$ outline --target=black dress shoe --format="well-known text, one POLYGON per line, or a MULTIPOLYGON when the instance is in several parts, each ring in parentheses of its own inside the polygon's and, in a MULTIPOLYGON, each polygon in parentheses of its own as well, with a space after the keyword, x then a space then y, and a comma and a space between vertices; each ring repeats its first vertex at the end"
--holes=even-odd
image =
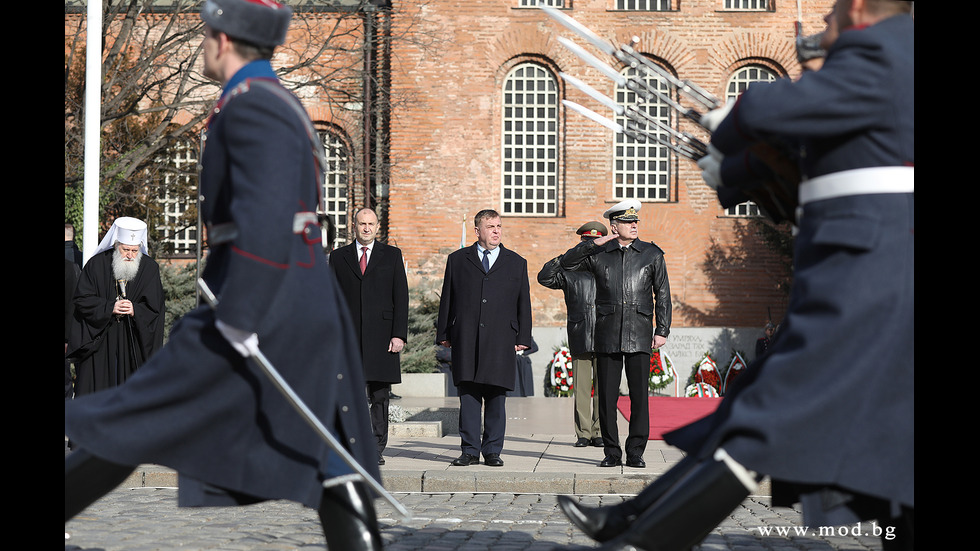
POLYGON ((480 463, 478 457, 464 452, 461 456, 451 462, 452 465, 457 466, 467 466, 476 464, 480 463))
POLYGON ((632 455, 627 457, 626 466, 630 467, 639 468, 645 468, 646 466, 645 462, 641 456, 636 455, 632 455))
POLYGON ((397 400, 402 398, 401 396, 389 391, 389 399, 393 400, 397 400))
POLYGON ((594 447, 604 447, 604 445, 603 441, 601 437, 593 437, 591 441, 591 445, 594 447))
POLYGON ((487 466, 496 467, 500 467, 504 465, 504 463, 499 454, 493 453, 489 454, 484 454, 484 464, 487 466))
POLYGON ((622 465, 621 458, 607 455, 599 464, 600 467, 613 467, 622 465))
POLYGON ((613 507, 591 507, 583 506, 568 496, 557 495, 558 504, 563 513, 580 529, 587 535, 596 541, 603 542, 610 540, 626 530, 633 519, 625 517, 617 513, 613 507))
POLYGON ((590 444, 590 440, 589 439, 584 437, 579 437, 581 438, 578 438, 574 445, 574 447, 586 447, 590 444))
POLYGON ((379 455, 378 461, 378 465, 384 465, 385 463, 385 459, 381 456, 379 455))

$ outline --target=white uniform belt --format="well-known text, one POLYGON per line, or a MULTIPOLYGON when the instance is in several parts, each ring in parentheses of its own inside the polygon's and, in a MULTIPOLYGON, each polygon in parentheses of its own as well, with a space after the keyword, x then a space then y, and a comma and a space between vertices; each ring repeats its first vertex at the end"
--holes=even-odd
POLYGON ((893 193, 914 193, 914 167, 893 166, 891 167, 875 167, 849 170, 825 175, 802 182, 799 189, 799 202, 800 206, 816 201, 845 196, 893 193))
POLYGON ((299 234, 304 232, 306 227, 311 224, 318 225, 319 221, 316 212, 299 212, 294 214, 293 227, 293 233, 299 234))

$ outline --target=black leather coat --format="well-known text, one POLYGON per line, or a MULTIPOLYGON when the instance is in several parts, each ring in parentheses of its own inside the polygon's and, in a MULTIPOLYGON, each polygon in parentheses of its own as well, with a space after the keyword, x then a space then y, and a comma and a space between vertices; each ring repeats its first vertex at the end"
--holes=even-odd
POLYGON ((574 356, 594 352, 595 307, 596 287, 592 274, 584 271, 567 271, 560 266, 562 255, 545 263, 537 276, 537 281, 547 288, 563 290, 566 307, 568 343, 569 350, 574 356))
POLYGON ((635 240, 629 246, 621 248, 617 240, 612 240, 600 246, 593 241, 583 242, 566 252, 559 263, 563 269, 589 272, 595 277, 596 291, 596 308, 595 353, 618 353, 651 352, 653 334, 668 336, 671 322, 671 306, 669 285, 663 251, 654 244, 635 240))

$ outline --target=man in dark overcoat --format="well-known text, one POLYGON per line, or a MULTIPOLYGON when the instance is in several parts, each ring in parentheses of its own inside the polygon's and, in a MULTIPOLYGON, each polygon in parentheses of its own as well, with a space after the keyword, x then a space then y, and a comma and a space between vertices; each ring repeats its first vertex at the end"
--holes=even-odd
POLYGON ((221 301, 215 309, 203 305, 183 317, 173 330, 169 343, 123 386, 77 399, 66 406, 66 434, 82 448, 66 457, 66 521, 125 478, 135 465, 149 463, 169 466, 179 473, 180 506, 236 505, 283 498, 317 509, 330 549, 381 549, 382 543, 368 488, 304 421, 268 378, 245 359, 260 349, 309 409, 374 477, 378 477, 377 452, 368 419, 360 361, 350 317, 323 252, 316 212, 322 179, 322 147, 300 101, 280 85, 269 60, 276 45, 283 43, 291 15, 290 8, 267 1, 207 0, 201 9, 205 27, 203 50, 205 74, 223 84, 223 93, 208 123, 200 176, 201 208, 210 250, 203 278, 221 301))
POLYGON ((74 389, 76 395, 85 395, 122 384, 163 345, 165 310, 165 299, 158 264, 148 255, 146 223, 135 218, 121 216, 115 220, 92 256, 81 271, 73 295, 73 315, 70 326, 67 358, 75 363, 76 379, 74 389))
POLYGON ((449 255, 441 294, 436 343, 450 347, 452 352, 452 371, 460 399, 460 419, 461 455, 452 465, 465 466, 478 463, 481 452, 487 466, 503 466, 500 456, 503 448, 506 419, 505 406, 506 392, 514 388, 516 377, 516 352, 531 347, 531 312, 526 259, 501 245, 502 227, 499 214, 492 210, 482 210, 474 219, 477 242, 449 255), (484 409, 484 426, 481 432, 481 409, 484 409))
MULTIPOLYGON (((599 391, 593 392, 595 380, 595 366, 594 341, 596 288, 594 278, 590 272, 565 270, 561 266, 562 255, 545 263, 537 277, 539 284, 549 288, 562 290, 566 306, 568 345, 573 367, 574 423, 576 438, 575 447, 603 446, 600 430, 598 409, 599 391)), ((591 221, 582 225, 576 232, 582 242, 607 235, 608 231, 601 222, 591 221)))
POLYGON ((755 481, 763 474, 771 478, 774 505, 802 504, 804 526, 860 526, 864 533, 878 534, 885 549, 914 547, 914 32, 910 3, 891 0, 839 0, 827 18, 825 65, 794 82, 787 79, 750 86, 727 111, 709 112, 701 119, 712 129, 713 163, 702 163, 708 185, 729 186, 731 170, 743 175, 748 148, 773 136, 801 143, 799 201, 794 258, 794 281, 788 311, 767 353, 748 367, 714 414, 665 436, 667 442, 689 452, 685 459, 633 499, 612 508, 591 509, 563 502, 565 513, 597 540, 611 540, 609 548, 687 549, 699 541, 756 487, 755 481))
POLYGON ((626 374, 630 400, 629 434, 625 442, 626 466, 645 468, 643 455, 649 436, 649 376, 651 351, 664 345, 669 334, 671 322, 671 305, 669 281, 663 252, 656 244, 638 239, 640 201, 629 198, 606 210, 604 215, 610 222, 610 235, 582 242, 564 254, 560 263, 563 269, 588 271, 596 280, 596 312, 595 345, 600 427, 605 451, 600 467, 621 466, 623 450, 618 440, 617 404, 622 373, 626 374))
POLYGON ((376 241, 379 225, 378 217, 372 209, 364 208, 354 214, 356 241, 331 252, 330 262, 351 313, 355 331, 358 338, 367 390, 372 427, 377 441, 379 464, 384 464, 383 452, 386 446, 388 434, 389 397, 391 385, 401 381, 400 354, 407 340, 408 328, 408 290, 407 279, 400 249, 376 241))

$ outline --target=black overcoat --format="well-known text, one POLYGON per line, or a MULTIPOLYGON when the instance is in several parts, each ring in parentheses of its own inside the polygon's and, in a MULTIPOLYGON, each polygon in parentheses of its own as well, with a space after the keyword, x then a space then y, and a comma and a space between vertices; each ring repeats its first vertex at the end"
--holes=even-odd
POLYGON ((527 264, 524 258, 501 245, 499 256, 488 273, 484 273, 475 244, 449 254, 441 297, 436 342, 450 341, 452 352, 452 370, 454 383, 469 382, 494 385, 513 390, 516 378, 515 345, 532 346, 531 333, 531 313, 527 264))
POLYGON ((236 352, 214 327, 216 318, 232 326, 257 333, 261 350, 319 419, 339 437, 370 474, 378 476, 376 443, 370 428, 359 357, 349 316, 318 237, 319 230, 307 234, 293 230, 297 214, 316 210, 320 184, 307 120, 297 100, 282 89, 253 84, 224 103, 210 122, 202 160, 202 217, 208 223, 210 252, 203 277, 221 301, 216 312, 203 305, 178 321, 167 344, 123 386, 75 400, 66 405, 66 435, 94 455, 125 465, 162 464, 180 472, 179 505, 226 505, 263 499, 288 499, 319 508, 325 479, 349 471, 263 375, 236 352))
POLYGON ((355 242, 331 252, 330 263, 348 305, 359 342, 365 380, 389 383, 401 382, 400 363, 400 354, 388 352, 391 338, 396 337, 408 342, 408 289, 406 273, 400 249, 375 241, 364 275, 360 271, 357 248, 361 245, 355 242))

